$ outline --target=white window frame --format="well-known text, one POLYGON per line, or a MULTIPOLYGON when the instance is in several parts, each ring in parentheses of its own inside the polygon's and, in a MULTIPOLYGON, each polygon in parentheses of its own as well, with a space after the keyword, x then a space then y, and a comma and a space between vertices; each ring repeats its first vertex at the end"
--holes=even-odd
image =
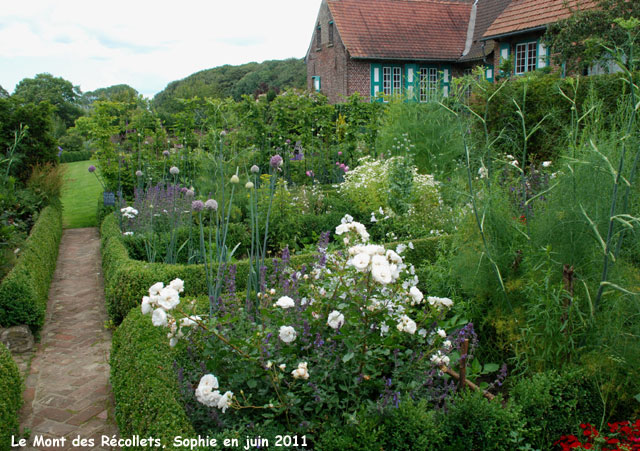
POLYGON ((519 75, 536 70, 538 57, 538 45, 537 41, 530 41, 516 44, 515 48, 514 71, 516 75, 519 75))
POLYGON ((438 92, 440 85, 440 80, 437 67, 425 67, 419 69, 419 101, 423 103, 437 100, 438 96, 438 92))

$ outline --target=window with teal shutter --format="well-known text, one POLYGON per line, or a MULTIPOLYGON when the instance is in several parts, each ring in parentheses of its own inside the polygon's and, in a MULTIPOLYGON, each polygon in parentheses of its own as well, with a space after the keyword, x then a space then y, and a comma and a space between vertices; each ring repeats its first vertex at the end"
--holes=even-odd
POLYGON ((405 67, 405 87, 406 97, 408 101, 412 102, 416 101, 419 90, 418 80, 419 78, 418 66, 414 64, 406 64, 405 67))
POLYGON ((547 67, 549 64, 549 50, 543 42, 539 41, 538 42, 538 50, 537 55, 538 57, 537 68, 540 69, 547 67))
POLYGON ((492 82, 494 81, 494 69, 493 65, 487 64, 485 64, 485 79, 486 77, 487 81, 492 82))
MULTIPOLYGON (((510 57, 510 43, 500 43, 499 50, 500 51, 499 58, 499 67, 501 66, 504 61, 509 59, 510 57)), ((503 71, 500 71, 503 76, 503 71)))
POLYGON ((447 97, 449 96, 451 77, 451 66, 447 65, 444 65, 440 67, 441 73, 441 88, 443 97, 447 97))
POLYGON ((371 100, 382 102, 381 92, 382 94, 382 65, 378 64, 371 64, 370 84, 371 86, 371 100))
POLYGON ((319 76, 312 76, 313 85, 313 89, 317 92, 320 92, 321 90, 321 77, 319 76))

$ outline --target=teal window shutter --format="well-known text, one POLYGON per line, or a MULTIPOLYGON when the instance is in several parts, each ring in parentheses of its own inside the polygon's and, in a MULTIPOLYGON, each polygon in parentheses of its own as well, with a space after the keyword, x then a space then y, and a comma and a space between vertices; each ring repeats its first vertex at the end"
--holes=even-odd
POLYGON ((381 98, 382 88, 382 64, 371 64, 370 84, 371 86, 371 101, 375 101, 382 102, 382 96, 381 98))
POLYGON ((448 97, 450 92, 450 84, 452 75, 451 72, 451 65, 442 65, 441 68, 441 85, 442 93, 443 97, 448 97))
POLYGON ((492 82, 494 81, 494 66, 490 64, 485 64, 485 76, 487 80, 487 81, 492 82))
POLYGON ((418 66, 414 64, 406 64, 405 67, 405 89, 407 101, 412 102, 417 101, 418 85, 419 79, 419 75, 418 66))
MULTIPOLYGON (((499 58, 499 65, 501 65, 502 64, 504 60, 506 60, 510 58, 510 52, 511 48, 510 43, 500 43, 499 50, 500 51, 499 58)), ((501 70, 501 73, 503 76, 502 72, 501 70)))
POLYGON ((549 50, 544 43, 539 40, 538 39, 537 56, 537 68, 540 69, 548 66, 549 62, 549 50))
POLYGON ((319 76, 312 76, 313 84, 314 91, 319 92, 321 91, 321 77, 319 76))

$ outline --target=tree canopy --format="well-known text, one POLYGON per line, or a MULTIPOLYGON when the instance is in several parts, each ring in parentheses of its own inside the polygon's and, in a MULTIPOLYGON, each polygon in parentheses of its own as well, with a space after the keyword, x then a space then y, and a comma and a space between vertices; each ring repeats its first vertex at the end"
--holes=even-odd
POLYGON ((253 62, 237 66, 226 65, 198 72, 183 79, 169 83, 166 88, 155 96, 152 103, 157 110, 164 114, 174 114, 183 110, 183 105, 179 99, 192 99, 196 97, 203 98, 207 97, 222 99, 231 97, 238 101, 245 94, 256 95, 271 91, 278 92, 290 87, 304 88, 306 81, 306 67, 302 59, 288 59, 286 60, 275 60, 258 63, 253 62))
POLYGON ((79 87, 73 85, 71 82, 60 77, 56 77, 47 73, 38 74, 33 78, 26 78, 20 81, 16 87, 13 96, 22 104, 48 102, 55 107, 55 113, 64 123, 67 128, 73 126, 74 122, 82 113, 78 103, 81 93, 79 87))

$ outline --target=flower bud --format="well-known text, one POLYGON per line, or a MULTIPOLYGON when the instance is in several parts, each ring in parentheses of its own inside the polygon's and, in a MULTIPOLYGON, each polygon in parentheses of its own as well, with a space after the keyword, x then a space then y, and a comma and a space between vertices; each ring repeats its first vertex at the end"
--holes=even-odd
POLYGON ((231 178, 230 181, 230 183, 235 184, 239 183, 239 178, 238 176, 234 174, 231 178))
POLYGON ((254 188, 254 184, 250 181, 246 183, 245 186, 246 189, 250 189, 254 188))

